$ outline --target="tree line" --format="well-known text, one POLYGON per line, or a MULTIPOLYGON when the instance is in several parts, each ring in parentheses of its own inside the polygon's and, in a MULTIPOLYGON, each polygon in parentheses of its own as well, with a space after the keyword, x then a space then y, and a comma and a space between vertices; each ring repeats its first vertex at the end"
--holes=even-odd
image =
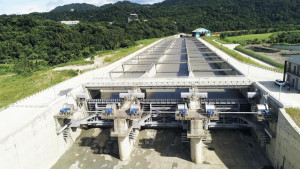
MULTIPOLYGON (((34 71, 46 66, 51 66, 89 56, 100 50, 112 50, 131 46, 135 44, 136 40, 161 37, 175 34, 179 32, 189 33, 193 30, 199 27, 204 27, 214 32, 232 30, 250 30, 248 31, 239 31, 240 34, 250 33, 252 29, 259 33, 288 29, 291 27, 300 28, 294 25, 300 25, 300 4, 299 0, 201 0, 166 0, 161 3, 150 5, 143 5, 132 3, 127 1, 110 4, 99 7, 95 7, 85 4, 82 6, 78 4, 71 6, 59 7, 59 10, 43 13, 33 13, 26 15, 12 15, 8 16, 4 15, 0 16, 0 64, 14 64, 17 73, 24 71, 34 71), (80 24, 71 26, 56 23, 62 20, 80 20, 80 24), (141 22, 135 22, 127 23, 127 17, 132 13, 137 13, 141 22), (71 11, 71 8, 77 8, 71 11)), ((220 36, 231 36, 235 33, 227 33, 220 36)), ((286 37, 290 35, 285 35, 281 37, 286 37)), ((284 39, 293 39, 291 37, 284 39)))
POLYGON ((134 45, 137 40, 161 37, 176 34, 178 31, 175 24, 164 19, 155 19, 145 23, 143 22, 133 22, 129 24, 123 23, 118 23, 110 24, 106 22, 82 22, 76 25, 70 26, 58 23, 56 21, 44 19, 38 19, 31 15, 23 15, 25 16, 11 17, 4 17, 0 18, 0 64, 15 64, 17 69, 17 73, 32 71, 34 71, 46 66, 52 66, 92 55, 97 51, 106 50, 112 50, 120 48, 125 48, 134 45))

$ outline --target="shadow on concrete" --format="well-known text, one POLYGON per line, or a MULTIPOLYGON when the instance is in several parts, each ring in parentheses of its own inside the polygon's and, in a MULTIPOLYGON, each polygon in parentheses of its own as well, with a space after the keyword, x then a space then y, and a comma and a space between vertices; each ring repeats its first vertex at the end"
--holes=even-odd
POLYGON ((61 96, 68 94, 72 89, 73 88, 67 88, 69 89, 61 90, 58 95, 61 96))
POLYGON ((90 136, 91 134, 90 135, 89 133, 89 137, 83 137, 80 139, 79 146, 86 147, 90 147, 94 154, 105 154, 113 156, 111 157, 119 158, 118 145, 118 140, 111 137, 110 136, 110 129, 106 128, 108 129, 102 129, 102 130, 98 135, 94 136, 90 136))
POLYGON ((268 159, 258 143, 252 135, 250 129, 245 129, 241 130, 211 130, 212 143, 208 144, 207 146, 208 151, 214 151, 215 153, 225 166, 230 169, 237 169, 241 168, 246 169, 273 169, 268 159))
POLYGON ((144 139, 146 138, 140 138, 138 144, 142 149, 152 149, 160 154, 160 156, 171 157, 177 157, 184 160, 191 161, 190 154, 190 143, 183 143, 181 140, 181 133, 186 133, 186 131, 179 129, 159 129, 158 131, 157 129, 156 137, 154 138, 144 139))

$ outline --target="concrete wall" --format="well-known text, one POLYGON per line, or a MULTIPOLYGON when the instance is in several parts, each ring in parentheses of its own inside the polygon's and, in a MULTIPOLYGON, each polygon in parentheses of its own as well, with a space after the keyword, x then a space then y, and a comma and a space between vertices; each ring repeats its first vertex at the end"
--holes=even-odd
POLYGON ((300 129, 291 118, 285 111, 284 109, 280 109, 278 117, 278 122, 277 127, 275 156, 274 165, 276 168, 293 169, 300 169, 300 129))
POLYGON ((268 131, 274 134, 272 140, 271 138, 270 143, 266 144, 261 143, 261 145, 265 151, 268 157, 275 169, 300 169, 300 129, 286 112, 285 113, 284 105, 277 100, 276 98, 269 94, 258 82, 255 86, 258 90, 259 89, 263 97, 260 99, 260 103, 268 103, 270 110, 273 114, 272 120, 268 122, 268 131), (267 98, 267 99, 263 96, 264 94, 267 98))
POLYGON ((27 125, 17 132, 6 137, 6 139, 1 140, 0 147, 0 169, 21 169, 26 168, 31 169, 50 168, 59 158, 62 155, 69 149, 73 142, 79 135, 82 130, 78 129, 74 132, 71 133, 71 137, 65 140, 61 134, 57 135, 56 131, 56 127, 55 120, 53 116, 58 113, 60 109, 65 102, 66 98, 62 97, 63 98, 58 99, 54 104, 49 106, 45 111, 40 114, 27 125))
POLYGON ((285 109, 280 109, 278 115, 278 119, 277 126, 276 137, 271 140, 270 144, 266 144, 266 153, 274 167, 274 168, 279 169, 300 169, 300 129, 291 118, 285 111, 285 109))

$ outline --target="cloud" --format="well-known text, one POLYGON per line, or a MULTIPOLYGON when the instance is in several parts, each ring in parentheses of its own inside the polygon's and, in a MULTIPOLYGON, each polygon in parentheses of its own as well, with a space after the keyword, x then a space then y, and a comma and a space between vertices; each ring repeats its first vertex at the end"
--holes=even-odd
POLYGON ((64 5, 64 3, 65 5, 64 0, 51 0, 47 2, 46 7, 48 11, 49 11, 53 9, 58 6, 64 5))
POLYGON ((131 0, 131 2, 133 2, 141 4, 151 4, 158 3, 163 1, 165 0, 131 0))
POLYGON ((49 11, 44 7, 40 7, 42 6, 31 4, 33 5, 29 5, 17 6, 13 8, 13 11, 7 10, 6 14, 28 14, 34 12, 45 12, 49 11))

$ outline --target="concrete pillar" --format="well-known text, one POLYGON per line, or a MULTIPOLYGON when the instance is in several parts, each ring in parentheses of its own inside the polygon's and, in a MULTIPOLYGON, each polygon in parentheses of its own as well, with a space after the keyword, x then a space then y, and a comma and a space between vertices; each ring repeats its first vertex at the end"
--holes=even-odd
POLYGON ((118 141, 119 153, 120 160, 123 160, 121 161, 129 159, 131 153, 132 147, 132 145, 131 145, 129 140, 129 136, 125 136, 127 137, 118 137, 118 141))
POLYGON ((190 136, 190 140, 191 140, 190 144, 191 152, 191 158, 193 162, 197 164, 201 164, 202 162, 202 149, 203 145, 202 138, 204 136, 203 121, 201 120, 191 120, 191 126, 190 124, 191 130, 190 135, 187 136, 190 136))
POLYGON ((128 125, 126 120, 124 119, 115 119, 114 122, 114 130, 116 135, 117 133, 118 140, 119 154, 120 160, 125 160, 129 159, 130 155, 132 150, 133 144, 132 145, 129 139, 128 130, 128 125))
POLYGON ((202 139, 200 138, 191 138, 190 146, 191 150, 191 158, 193 162, 197 164, 201 164, 202 162, 202 145, 203 147, 202 139))

